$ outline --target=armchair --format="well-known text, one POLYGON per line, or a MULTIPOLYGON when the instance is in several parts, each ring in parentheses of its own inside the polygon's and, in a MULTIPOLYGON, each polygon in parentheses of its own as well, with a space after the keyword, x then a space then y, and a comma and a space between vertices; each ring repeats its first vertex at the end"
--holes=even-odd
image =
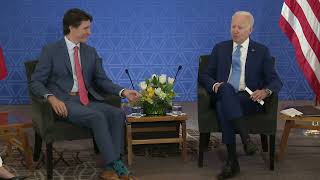
MULTIPOLYGON (((250 134, 260 134, 263 153, 268 151, 268 138, 269 140, 269 159, 270 161, 269 166, 270 170, 274 170, 275 141, 276 128, 277 124, 277 113, 278 99, 278 95, 273 93, 272 95, 265 100, 265 111, 262 113, 248 116, 246 121, 248 129, 250 134)), ((203 161, 204 153, 207 149, 210 138, 210 132, 221 132, 215 110, 212 107, 210 100, 210 95, 206 92, 205 88, 198 83, 198 122, 200 135, 199 142, 199 147, 198 166, 201 167, 203 166, 203 161)), ((209 59, 209 55, 200 56, 199 69, 199 75, 208 64, 209 59)))
MULTIPOLYGON (((33 159, 35 161, 39 160, 40 153, 43 141, 46 145, 46 154, 47 162, 46 160, 47 170, 47 179, 52 179, 53 173, 53 154, 52 147, 53 143, 58 141, 73 140, 85 139, 94 137, 89 129, 85 128, 78 127, 66 121, 56 120, 56 115, 53 111, 50 104, 42 98, 37 97, 30 92, 30 96, 32 111, 32 119, 33 129, 35 133, 35 139, 33 159), (65 133, 67 132, 73 132, 71 133, 65 133)), ((35 68, 38 61, 36 60, 25 62, 25 65, 28 83, 30 83, 32 73, 33 73, 35 68)), ((120 97, 115 96, 111 95, 105 95, 105 102, 117 107, 120 107, 120 97)), ((98 153, 99 151, 93 138, 95 152, 98 153)))

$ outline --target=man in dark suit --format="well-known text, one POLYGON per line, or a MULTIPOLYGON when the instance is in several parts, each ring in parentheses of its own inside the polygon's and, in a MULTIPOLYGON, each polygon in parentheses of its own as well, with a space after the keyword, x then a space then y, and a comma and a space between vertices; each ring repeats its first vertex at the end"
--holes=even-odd
POLYGON ((255 153, 257 149, 256 145, 252 143, 246 127, 244 125, 243 121, 245 121, 244 116, 250 114, 257 113, 263 110, 263 106, 258 103, 274 93, 278 93, 282 86, 282 84, 275 70, 273 62, 267 47, 248 38, 252 31, 254 21, 253 17, 249 12, 239 11, 232 16, 231 30, 232 40, 222 42, 217 44, 213 49, 207 69, 200 76, 199 81, 206 89, 211 96, 216 109, 218 118, 220 122, 222 133, 222 142, 227 145, 228 157, 227 162, 222 171, 218 176, 218 179, 225 179, 233 177, 240 172, 240 169, 236 153, 235 134, 235 130, 239 130, 245 152, 250 155, 255 153), (246 87, 253 91, 251 97, 245 90, 246 87))
POLYGON ((91 27, 92 17, 87 13, 79 9, 70 9, 65 14, 63 18, 63 26, 64 38, 52 44, 47 45, 43 48, 37 65, 33 75, 32 75, 30 87, 32 92, 36 95, 43 97, 50 103, 55 113, 63 119, 82 127, 87 127, 92 129, 95 140, 100 151, 105 161, 105 166, 106 170, 101 174, 101 178, 106 179, 132 179, 126 167, 120 159, 120 155, 123 148, 125 115, 123 111, 110 105, 100 102, 104 98, 96 92, 93 86, 96 86, 108 93, 127 98, 131 101, 139 100, 140 94, 136 91, 123 88, 113 83, 106 75, 103 69, 101 59, 94 48, 86 44, 87 39, 91 33, 91 27))

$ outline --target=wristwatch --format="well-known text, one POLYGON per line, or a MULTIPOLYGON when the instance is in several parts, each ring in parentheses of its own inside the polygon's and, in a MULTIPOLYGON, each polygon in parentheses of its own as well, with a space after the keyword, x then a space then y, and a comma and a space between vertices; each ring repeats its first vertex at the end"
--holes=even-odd
POLYGON ((273 93, 272 92, 270 89, 267 88, 263 90, 267 93, 267 96, 269 96, 273 93))

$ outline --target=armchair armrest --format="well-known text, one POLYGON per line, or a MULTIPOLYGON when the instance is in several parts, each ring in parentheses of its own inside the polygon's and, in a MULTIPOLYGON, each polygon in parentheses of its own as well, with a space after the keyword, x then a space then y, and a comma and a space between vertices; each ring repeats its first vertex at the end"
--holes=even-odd
POLYGON ((104 102, 113 106, 120 108, 121 106, 121 97, 114 95, 106 94, 108 95, 103 95, 104 99, 104 102))
POLYGON ((201 133, 208 132, 214 132, 219 130, 218 123, 215 113, 216 113, 213 107, 212 108, 211 98, 210 96, 205 89, 205 88, 198 83, 198 122, 199 130, 201 133))
POLYGON ((278 105, 278 94, 274 93, 271 96, 265 99, 265 113, 271 118, 275 118, 277 117, 278 105))
POLYGON ((31 95, 31 99, 32 103, 31 108, 32 106, 32 120, 34 129, 42 136, 48 133, 48 131, 52 130, 54 128, 50 128, 54 125, 54 113, 52 109, 50 104, 45 100, 42 98, 36 97, 31 95))

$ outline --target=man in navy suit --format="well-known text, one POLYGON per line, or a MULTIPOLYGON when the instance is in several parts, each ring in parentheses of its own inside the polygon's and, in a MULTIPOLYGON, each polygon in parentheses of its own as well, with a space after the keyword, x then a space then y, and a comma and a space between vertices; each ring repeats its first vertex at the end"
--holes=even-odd
POLYGON ((256 145, 252 143, 246 127, 243 122, 245 115, 257 113, 263 110, 263 106, 258 103, 274 93, 278 93, 282 87, 282 83, 275 70, 273 61, 270 55, 268 48, 261 44, 256 42, 249 38, 254 24, 254 19, 250 12, 238 11, 232 16, 231 31, 232 40, 226 41, 219 43, 213 48, 208 67, 200 76, 199 81, 206 89, 211 96, 216 109, 218 118, 220 122, 222 133, 222 142, 227 145, 228 159, 222 171, 218 176, 218 179, 225 179, 233 177, 240 172, 240 167, 237 159, 235 137, 235 130, 239 130, 245 152, 250 155, 255 153, 257 149, 256 145), (253 91, 251 97, 245 90, 246 87, 253 91))
POLYGON ((79 9, 70 9, 65 14, 63 18, 63 26, 64 38, 52 44, 47 45, 43 48, 36 68, 32 76, 30 86, 32 93, 46 99, 51 105, 55 113, 62 118, 76 125, 92 129, 95 140, 100 151, 105 161, 105 171, 101 174, 101 178, 114 180, 119 179, 133 179, 126 167, 121 160, 120 156, 123 147, 125 115, 123 111, 110 105, 100 102, 104 98, 96 92, 93 86, 96 86, 108 93, 127 98, 131 101, 139 100, 140 94, 136 91, 123 88, 113 83, 106 75, 103 69, 101 59, 94 48, 86 44, 87 39, 91 33, 91 27, 92 17, 87 13, 79 9))

